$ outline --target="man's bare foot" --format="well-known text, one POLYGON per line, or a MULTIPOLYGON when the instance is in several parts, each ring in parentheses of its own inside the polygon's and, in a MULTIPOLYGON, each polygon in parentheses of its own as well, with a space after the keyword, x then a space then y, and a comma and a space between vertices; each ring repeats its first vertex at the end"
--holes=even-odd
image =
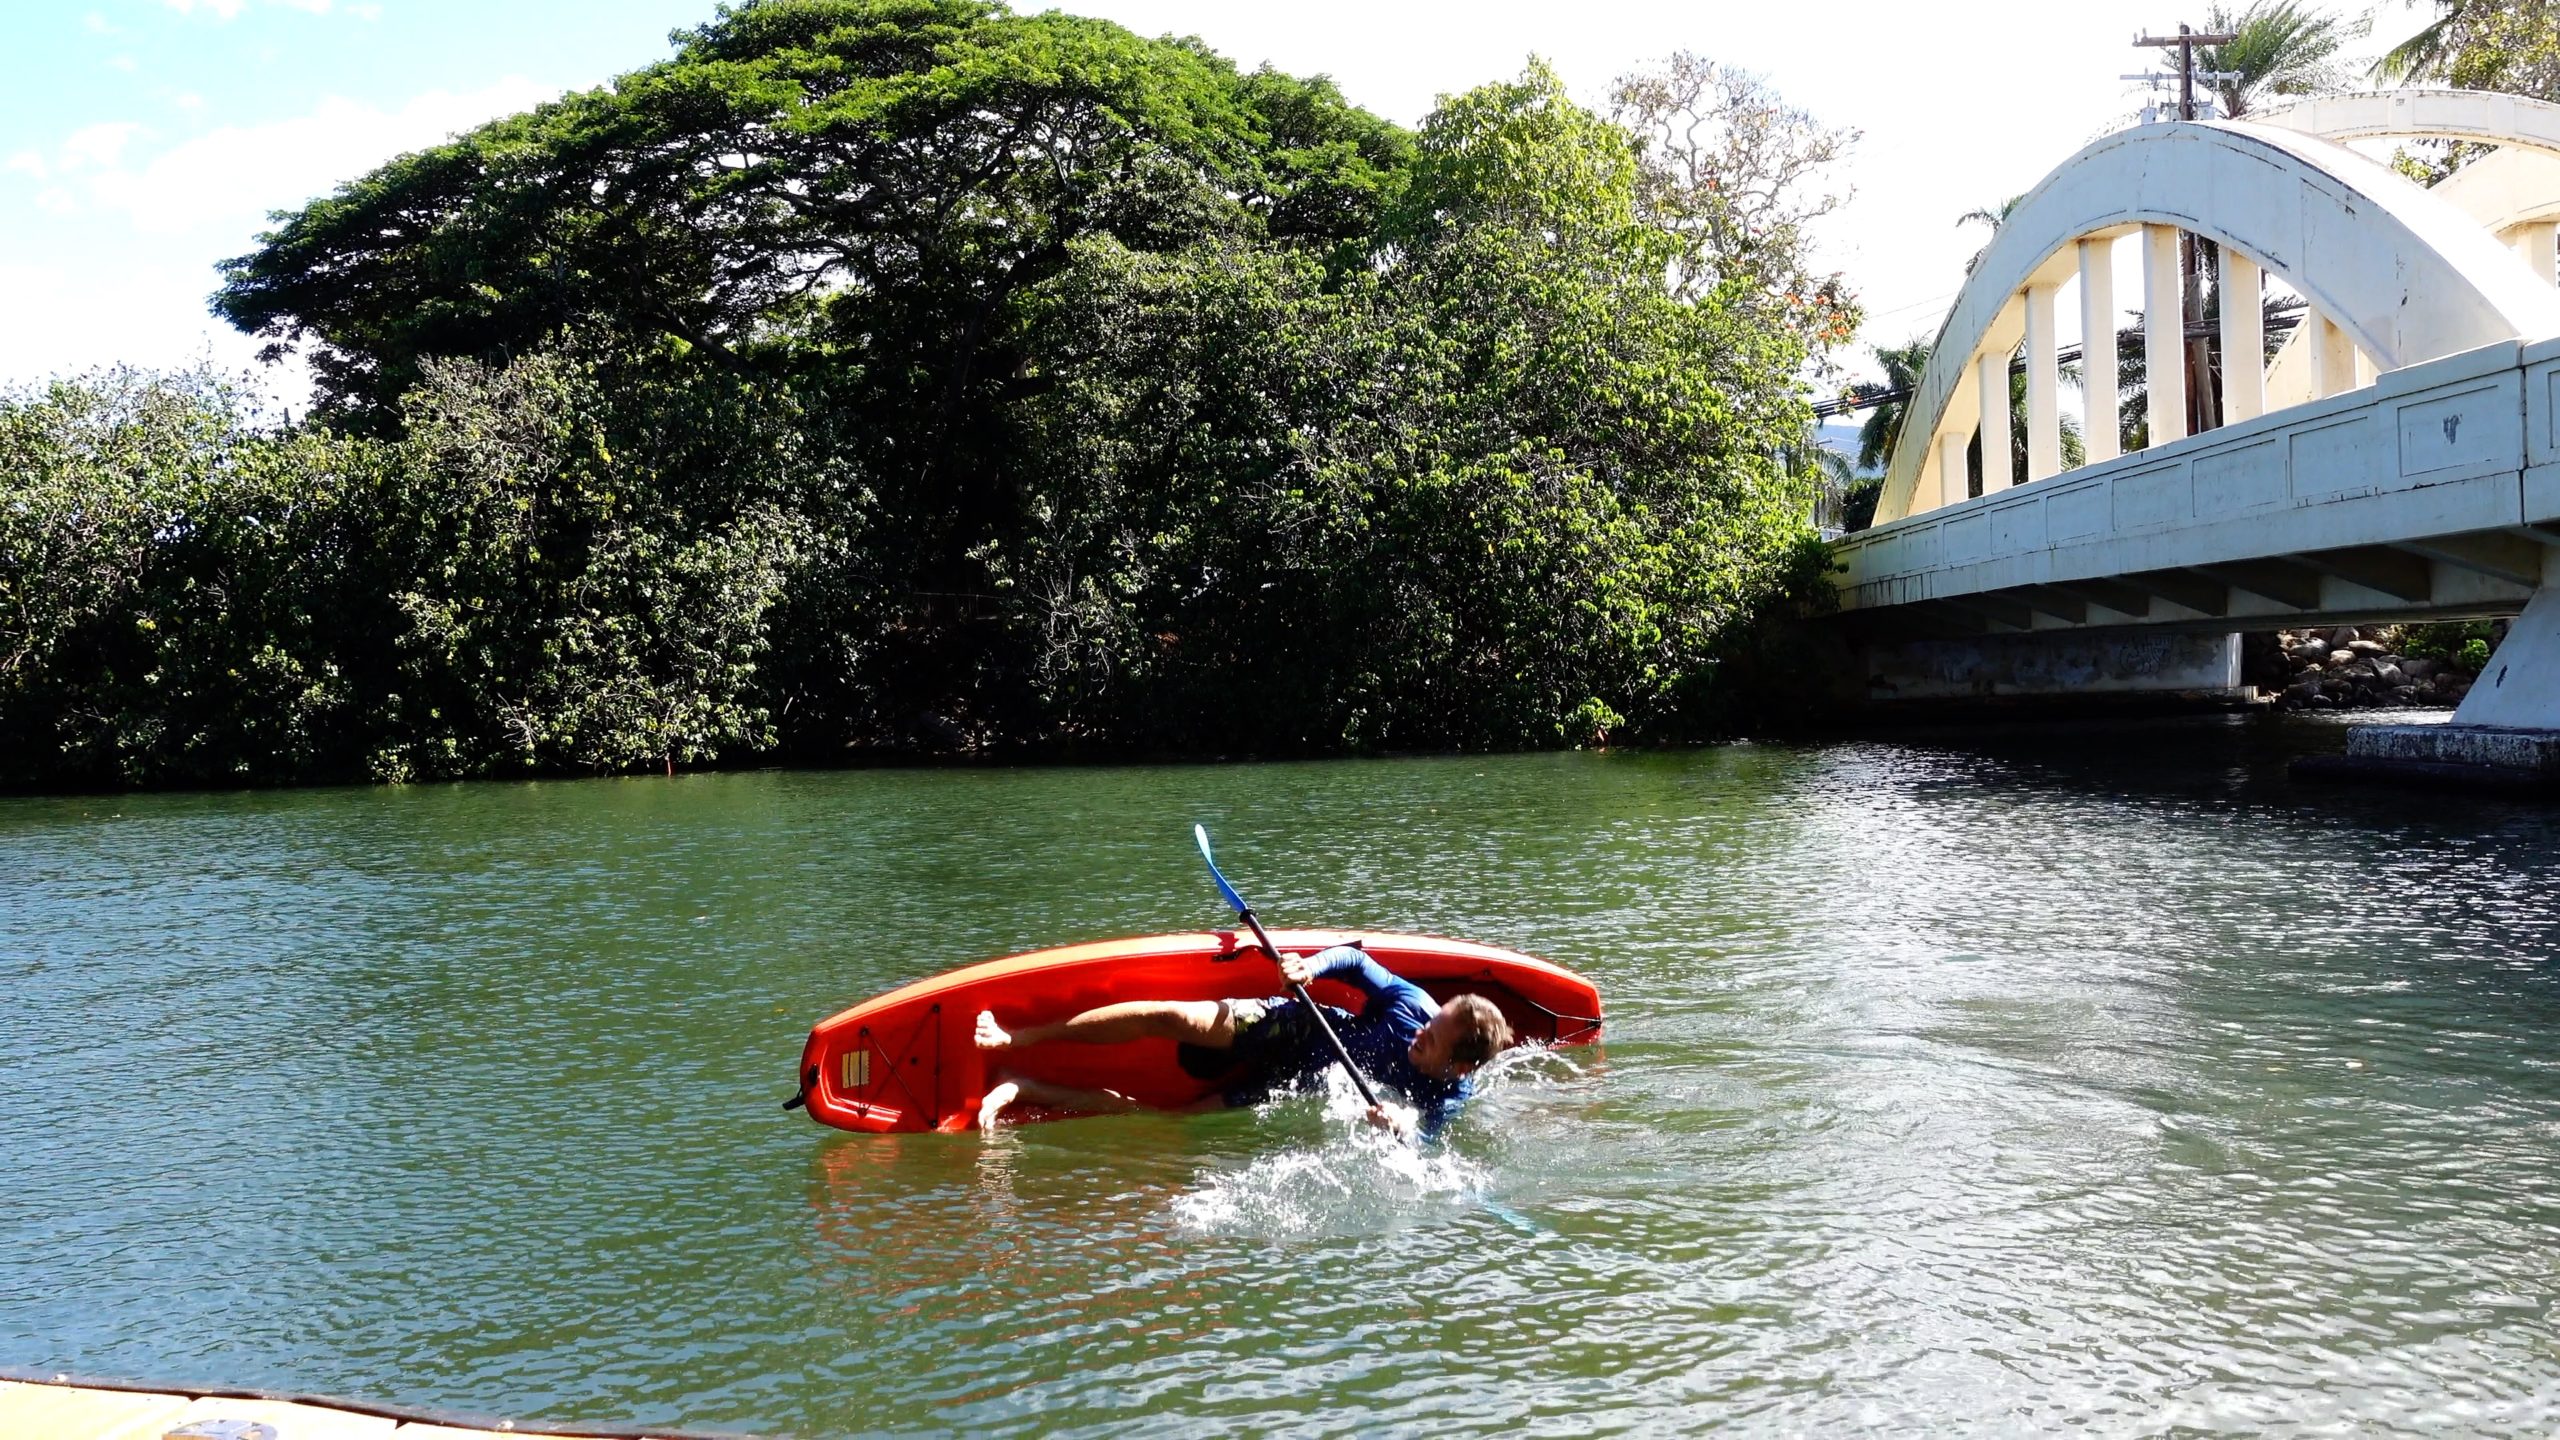
POLYGON ((994 1129, 1002 1112, 1020 1096, 1020 1085, 1011 1081, 1003 1081, 994 1086, 984 1097, 978 1113, 978 1124, 981 1131, 994 1129))
POLYGON ((990 1011, 981 1011, 977 1018, 974 1041, 977 1047, 983 1050, 1002 1049, 1010 1047, 1012 1043, 1012 1036, 999 1026, 990 1011))

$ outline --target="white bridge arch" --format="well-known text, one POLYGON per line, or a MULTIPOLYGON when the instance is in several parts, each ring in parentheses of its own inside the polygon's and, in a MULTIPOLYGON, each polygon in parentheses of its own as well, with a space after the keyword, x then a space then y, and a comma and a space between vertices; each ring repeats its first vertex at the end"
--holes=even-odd
POLYGON ((2528 97, 2490 92, 2433 88, 2412 88, 2313 97, 2251 114, 2249 123, 2291 129, 2336 141, 2360 139, 2437 139, 2534 150, 2560 157, 2560 106, 2528 97))
MULTIPOLYGON (((2144 233, 2147 363, 2154 375, 2185 376, 2176 234, 2181 230, 2214 240, 2224 253, 2226 293, 2255 293, 2261 268, 2289 283, 2337 333, 2326 341, 2320 396, 2353 388, 2356 352, 2385 370, 2515 337, 2560 334, 2560 295, 2489 233, 2479 219, 2336 143, 2284 127, 2242 122, 2185 122, 2141 127, 2106 137, 2081 150, 2014 206, 1958 296, 1907 411, 1877 511, 1883 522, 1963 499, 1961 451, 1987 413, 2007 431, 2010 357, 2027 342, 2028 481, 2060 470, 2052 334, 2056 291, 2077 274, 2086 333, 2114 333, 2113 240, 2137 229, 2144 233)), ((2150 385, 2153 444, 2184 435, 2183 383, 2150 385)), ((2113 348, 2098 345, 2085 358, 2090 415, 2113 414, 2113 348)), ((2234 366, 2225 408, 2237 420, 2263 413, 2264 375, 2234 366)), ((2226 354, 2258 353, 2255 306, 2225 307, 2226 354)), ((1984 490, 2009 484, 2007 445, 1983 447, 1984 490)), ((2113 426, 2091 426, 2090 459, 2112 458, 2113 426)))
POLYGON ((1965 282, 1906 410, 1872 528, 1835 543, 1836 575, 1850 630, 1879 644, 2096 631, 2077 659, 1964 659, 1975 678, 1912 678, 1918 661, 1868 649, 1872 694, 1996 693, 2021 666, 2080 686, 2135 645, 2202 644, 2238 685, 2237 630, 2522 613, 2508 641, 2456 716, 2458 724, 2550 731, 2552 774, 2560 771, 2560 105, 2464 91, 2413 91, 2327 98, 2244 120, 2131 128, 2082 148, 2015 204, 1965 282), (2214 241, 2221 267, 2219 426, 2188 436, 2189 302, 2180 233, 2214 241), (2115 241, 2135 233, 2149 397, 2147 447, 2118 455, 2115 241), (2088 463, 2061 471, 2055 309, 2076 279, 2084 336, 2088 463), (2346 147, 2349 140, 2451 138, 2496 147, 2431 190, 2346 147), (2244 362, 2266 354, 2260 285, 2271 274, 2302 297, 2307 314, 2272 368, 2244 362), (2011 367, 2024 350, 2026 469, 2011 483, 2011 367), (1972 496, 1966 452, 1979 432, 1981 495, 1972 496))

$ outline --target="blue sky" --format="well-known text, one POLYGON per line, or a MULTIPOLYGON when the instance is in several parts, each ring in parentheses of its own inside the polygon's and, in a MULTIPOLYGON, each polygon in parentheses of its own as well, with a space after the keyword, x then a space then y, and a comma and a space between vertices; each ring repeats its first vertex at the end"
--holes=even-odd
POLYGON ((248 250, 268 210, 297 204, 405 149, 664 55, 668 30, 708 13, 699 0, 104 0, 86 5, 14 0, 0 102, 0 383, 124 360, 169 366, 206 353, 227 366, 244 365, 252 347, 205 315, 216 260, 248 250))
MULTIPOLYGON (((206 315, 217 260, 250 249, 268 211, 297 206, 407 149, 664 58, 670 31, 711 17, 709 0, 0 0, 0 386, 121 361, 165 367, 206 356, 229 369, 247 365, 254 346, 206 315)), ((1063 7, 1116 20, 1144 33, 1193 32, 1238 61, 1334 75, 1354 100, 1406 124, 1419 120, 1437 95, 1516 73, 1529 53, 1547 56, 1582 97, 1597 101, 1614 75, 1684 47, 1757 72, 1826 122, 1864 131, 1844 174, 1858 194, 1823 230, 1823 255, 1869 303, 1871 340, 1891 344, 1934 329, 1981 234, 1955 228, 1954 217, 2021 191, 2136 104, 2116 77, 2145 61, 2127 45, 2136 29, 2171 29, 2182 12, 2151 0, 1979 0, 1958 10, 1897 0, 1840 0, 1815 8, 1720 0, 1124 0, 1067 0, 1063 7)), ((2382 27, 2415 28, 2427 12, 2386 3, 2382 27)), ((290 371, 268 381, 288 401, 302 388, 290 371)))

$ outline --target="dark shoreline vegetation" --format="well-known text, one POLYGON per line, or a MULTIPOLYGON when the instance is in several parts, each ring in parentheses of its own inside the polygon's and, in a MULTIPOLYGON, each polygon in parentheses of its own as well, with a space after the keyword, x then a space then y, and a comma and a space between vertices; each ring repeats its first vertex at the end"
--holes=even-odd
POLYGON ((319 404, 297 420, 267 416, 218 375, 103 372, 0 397, 0 789, 404 780, 924 757, 1290 756, 1712 739, 1799 703, 1791 620, 1826 603, 1801 373, 1855 324, 1836 282, 1806 273, 1801 229, 1840 141, 1747 79, 1685 56, 1618 84, 1608 116, 1577 106, 1544 67, 1448 99, 1414 132, 1351 106, 1328 81, 1240 70, 1196 43, 974 0, 768 0, 723 9, 659 64, 393 162, 294 213, 225 270, 216 311, 313 366, 319 404))

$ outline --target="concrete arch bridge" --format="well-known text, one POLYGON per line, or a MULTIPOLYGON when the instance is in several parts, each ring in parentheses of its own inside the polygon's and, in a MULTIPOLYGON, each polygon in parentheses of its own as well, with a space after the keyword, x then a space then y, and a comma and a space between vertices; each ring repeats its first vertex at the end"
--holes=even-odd
POLYGON ((2015 205, 1959 293, 1907 409, 1872 528, 1835 544, 1841 605, 1866 657, 1869 694, 1881 701, 2079 688, 2228 688, 2239 684, 2237 631, 2309 625, 2521 615, 2452 725, 2415 744, 2436 761, 2519 756, 2514 735, 2446 750, 2455 731, 2560 732, 2560 225, 2560 106, 2510 96, 2442 89, 2327 97, 2245 120, 2162 123, 2115 132, 2075 153, 2015 205), (2083 347, 2087 464, 2064 469, 2055 319, 2067 293, 2086 336, 2111 337, 2130 302, 2142 310, 2147 446, 2118 454, 2116 347, 2083 347), (2430 190, 2347 147, 2368 138, 2456 138, 2496 148, 2430 190), (2193 345, 2181 234, 2213 242, 2221 356, 2190 406, 2189 368, 2212 347, 2193 345), (2302 298, 2303 320, 2269 359, 2260 300, 2277 283, 2302 298), (2024 473, 2011 474, 2012 372, 2024 354, 2024 473), (2139 258, 2118 275, 2119 240, 2139 258), (2188 434, 2195 413, 2219 423, 2188 434))

